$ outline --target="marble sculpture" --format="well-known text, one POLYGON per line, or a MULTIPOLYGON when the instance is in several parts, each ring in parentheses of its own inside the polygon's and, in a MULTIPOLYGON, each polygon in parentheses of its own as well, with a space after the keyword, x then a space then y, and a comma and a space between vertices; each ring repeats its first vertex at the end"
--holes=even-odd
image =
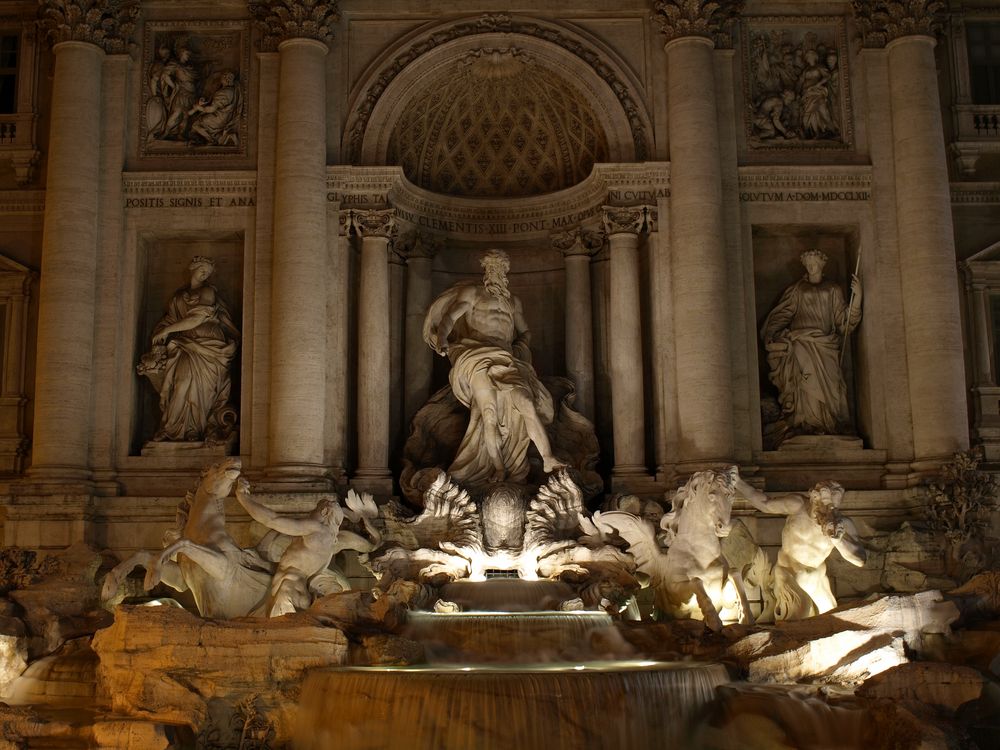
POLYGON ((476 484, 507 481, 522 482, 528 476, 528 447, 533 444, 542 458, 545 472, 553 472, 564 465, 553 453, 545 428, 554 419, 553 399, 539 380, 531 364, 530 333, 524 318, 520 300, 510 292, 507 277, 510 265, 508 256, 503 251, 491 250, 480 259, 485 272, 483 282, 454 285, 432 303, 425 320, 423 338, 439 355, 448 357, 451 363, 449 382, 455 395, 471 412, 470 425, 448 473, 458 482, 476 484))
POLYGON ((700 619, 716 632, 729 622, 753 622, 740 571, 733 570, 723 555, 719 539, 728 535, 731 527, 731 511, 739 478, 737 466, 724 471, 707 470, 695 473, 675 494, 671 512, 663 516, 660 523, 667 550, 663 552, 653 524, 630 513, 615 511, 594 514, 594 524, 605 533, 617 532, 627 543, 630 555, 634 557, 637 570, 647 576, 654 591, 657 609, 669 617, 700 619))
POLYGON ((800 256, 807 273, 804 277, 787 288, 776 305, 767 316, 761 330, 772 382, 778 388, 784 437, 800 434, 844 434, 849 431, 851 420, 842 363, 845 339, 859 324, 861 317, 862 286, 858 275, 851 279, 851 303, 846 305, 840 286, 822 276, 828 257, 819 250, 808 250, 800 256))
POLYGON ((142 357, 136 372, 147 377, 160 396, 161 421, 152 440, 167 441, 220 443, 226 441, 236 428, 237 412, 229 403, 231 387, 230 369, 239 344, 240 334, 232 320, 227 306, 213 285, 207 283, 215 268, 213 259, 197 255, 189 264, 190 284, 178 290, 169 301, 166 314, 153 330, 152 350, 142 357))
POLYGON ((155 553, 140 551, 115 567, 106 577, 101 598, 111 600, 127 576, 138 566, 147 570, 143 586, 148 591, 161 582, 180 592, 191 591, 200 614, 205 617, 228 618, 251 616, 276 616, 309 607, 315 598, 351 588, 343 573, 329 565, 336 553, 349 548, 366 554, 380 545, 381 537, 372 522, 378 512, 371 496, 348 492, 346 510, 340 506, 336 496, 322 498, 305 518, 296 518, 273 511, 252 498, 249 481, 243 475, 240 459, 233 457, 206 467, 195 492, 188 494, 178 509, 178 526, 165 534, 164 549, 155 553), (270 530, 252 548, 241 547, 226 530, 225 501, 232 493, 252 517, 270 530), (343 528, 345 521, 364 530, 364 534, 343 528))
POLYGON ((862 567, 868 557, 854 523, 839 512, 845 490, 839 483, 831 481, 818 482, 808 493, 793 493, 776 497, 770 497, 741 481, 736 489, 760 512, 787 515, 781 537, 781 546, 776 563, 770 570, 757 564, 754 578, 764 591, 766 604, 762 619, 770 619, 770 613, 776 621, 801 619, 830 611, 838 605, 826 571, 826 560, 835 548, 849 564, 862 567))

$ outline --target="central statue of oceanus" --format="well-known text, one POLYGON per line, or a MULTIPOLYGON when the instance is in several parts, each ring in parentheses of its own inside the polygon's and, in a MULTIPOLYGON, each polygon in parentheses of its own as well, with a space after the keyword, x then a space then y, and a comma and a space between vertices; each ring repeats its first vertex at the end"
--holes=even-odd
POLYGON ((449 388, 436 393, 414 418, 414 432, 405 449, 411 468, 402 478, 403 489, 411 499, 419 498, 417 473, 431 466, 446 471, 456 482, 474 492, 496 483, 541 484, 546 476, 566 467, 588 473, 597 457, 597 444, 591 423, 570 408, 575 394, 571 382, 555 377, 542 382, 532 366, 529 333, 520 299, 511 293, 507 276, 511 264, 506 253, 491 249, 480 260, 485 273, 482 282, 470 281, 454 285, 433 301, 424 320, 423 339, 435 352, 450 359, 449 388))
POLYGON ((471 412, 470 423, 458 453, 448 471, 458 482, 523 482, 528 474, 527 447, 532 443, 541 455, 545 472, 549 473, 565 466, 553 454, 545 428, 554 419, 553 399, 539 380, 532 366, 528 331, 520 300, 510 292, 507 277, 510 265, 508 255, 498 250, 491 250, 480 260, 485 273, 482 284, 458 284, 441 294, 431 306, 425 319, 423 334, 425 342, 440 355, 449 357, 452 367, 448 378, 454 394, 471 412))

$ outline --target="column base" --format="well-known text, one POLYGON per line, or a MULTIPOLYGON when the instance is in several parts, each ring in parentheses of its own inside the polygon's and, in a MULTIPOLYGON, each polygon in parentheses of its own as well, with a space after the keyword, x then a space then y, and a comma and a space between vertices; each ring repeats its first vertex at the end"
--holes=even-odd
POLYGON ((337 482, 333 476, 330 467, 318 464, 283 464, 267 467, 259 479, 255 484, 260 491, 271 492, 324 492, 333 490, 337 482))
POLYGON ((357 469, 350 481, 351 487, 357 491, 365 491, 377 496, 389 497, 393 496, 393 478, 390 469, 386 468, 371 468, 357 469))
POLYGON ((612 492, 634 494, 638 496, 659 496, 663 494, 664 486, 656 478, 650 475, 645 465, 624 464, 613 467, 610 484, 612 492))
POLYGON ((10 490, 12 494, 25 495, 95 495, 95 485, 91 471, 85 468, 70 466, 32 466, 24 478, 11 483, 10 490))

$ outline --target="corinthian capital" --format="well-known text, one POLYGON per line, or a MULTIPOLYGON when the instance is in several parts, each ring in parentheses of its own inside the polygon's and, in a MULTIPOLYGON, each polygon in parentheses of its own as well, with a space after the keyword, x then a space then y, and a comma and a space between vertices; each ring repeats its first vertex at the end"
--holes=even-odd
POLYGON ((391 238, 395 229, 394 216, 394 209, 384 209, 358 210, 351 211, 351 218, 352 226, 357 234, 361 237, 380 237, 391 238))
POLYGON ((602 247, 605 235, 601 232, 577 228, 566 231, 554 233, 550 238, 552 245, 561 251, 565 257, 581 256, 588 257, 592 256, 602 247))
POLYGON ((315 39, 329 45, 333 38, 333 28, 340 16, 337 0, 250 0, 249 10, 263 36, 263 45, 265 49, 275 49, 280 42, 290 39, 299 38, 315 39))
POLYGON ((120 53, 126 50, 139 13, 139 0, 41 0, 39 12, 39 26, 51 44, 69 41, 78 41, 91 43, 110 53, 120 53))
POLYGON ((694 36, 711 39, 720 47, 729 46, 728 27, 743 7, 743 0, 655 0, 653 18, 658 23, 668 42, 681 37, 694 36))
POLYGON ((907 36, 925 36, 936 37, 942 30, 945 18, 946 4, 943 0, 852 0, 855 19, 863 34, 865 47, 881 47, 893 40, 907 36))
POLYGON ((442 238, 419 231, 412 231, 402 236, 396 243, 396 250, 407 260, 416 258, 431 259, 444 249, 444 242, 442 238))
POLYGON ((616 234, 638 234, 645 228, 647 217, 647 206, 619 207, 603 206, 602 219, 606 234, 610 236, 616 234))

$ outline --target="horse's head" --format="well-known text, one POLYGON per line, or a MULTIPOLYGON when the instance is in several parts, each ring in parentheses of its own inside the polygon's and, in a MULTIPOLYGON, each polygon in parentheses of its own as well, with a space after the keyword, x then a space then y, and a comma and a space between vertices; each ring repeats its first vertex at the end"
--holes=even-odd
POLYGON ((203 492, 212 497, 224 497, 229 495, 235 482, 241 473, 242 465, 239 457, 230 457, 206 467, 202 472, 199 487, 199 492, 203 492))
POLYGON ((672 512, 662 518, 661 527, 670 534, 678 532, 681 521, 686 518, 693 518, 698 526, 710 528, 717 537, 727 537, 731 530, 731 512, 735 495, 736 467, 732 467, 724 471, 706 470, 693 474, 685 485, 679 488, 673 500, 672 512))

